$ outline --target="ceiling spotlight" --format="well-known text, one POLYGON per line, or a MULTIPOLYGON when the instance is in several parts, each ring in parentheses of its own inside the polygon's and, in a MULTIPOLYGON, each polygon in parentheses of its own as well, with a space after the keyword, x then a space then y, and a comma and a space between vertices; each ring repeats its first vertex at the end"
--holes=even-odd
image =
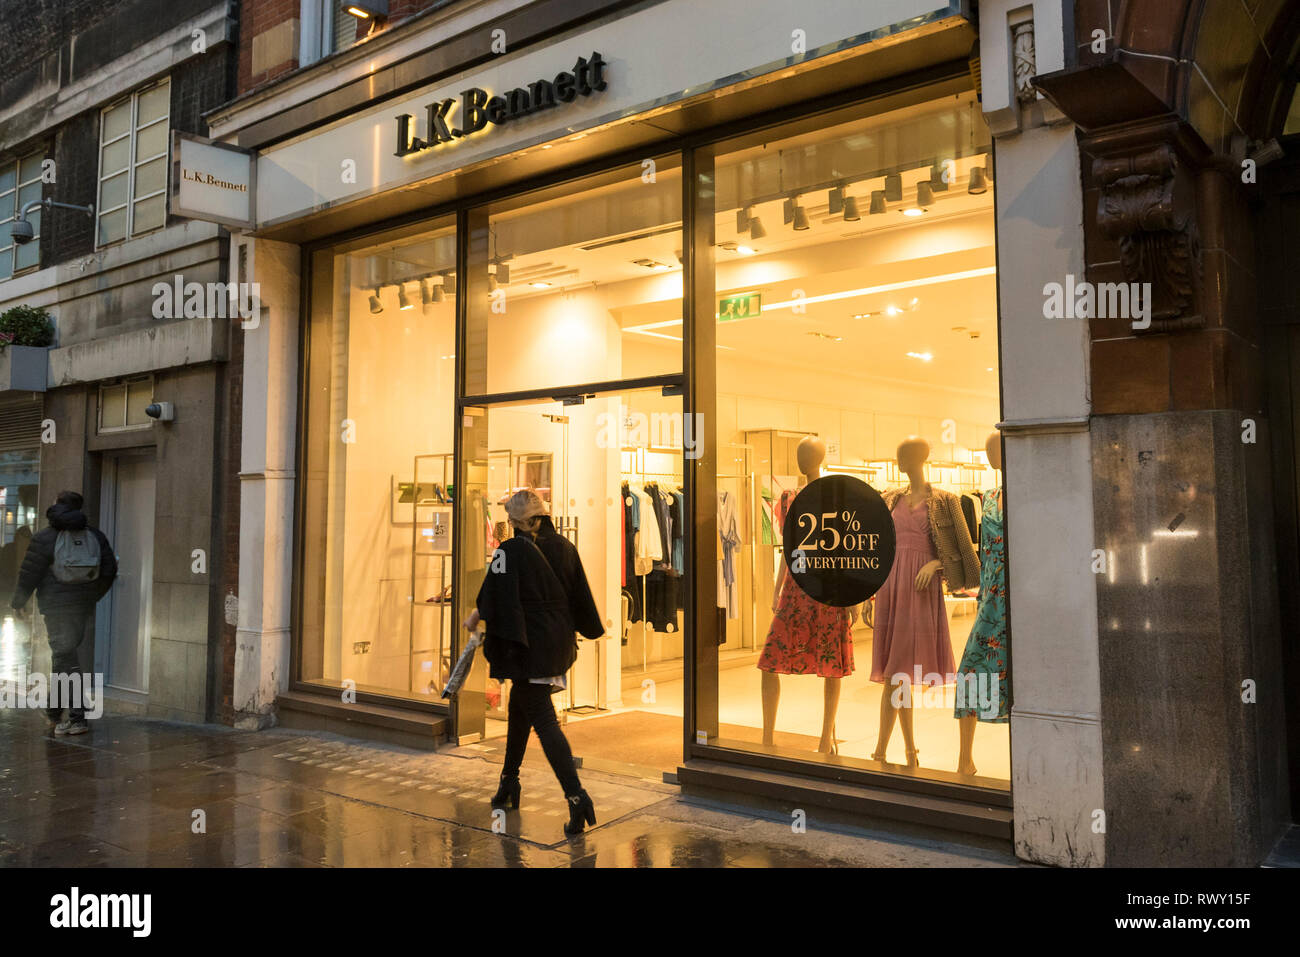
POLYGON ((508 285, 510 281, 510 268, 508 264, 504 262, 499 262, 496 267, 496 277, 499 284, 508 285))
POLYGON ((737 234, 743 233, 749 229, 751 220, 750 207, 742 207, 737 209, 736 216, 736 230, 737 234))
POLYGON ((905 356, 928 362, 933 359, 933 355, 927 352, 923 353, 911 352, 907 352, 905 356))
POLYGON ((494 273, 489 273, 488 280, 488 290, 490 294, 494 292, 498 289, 498 282, 494 273))
POLYGON ((948 182, 944 179, 945 167, 945 163, 951 163, 951 161, 945 161, 942 163, 936 163, 931 167, 929 184, 934 191, 946 191, 949 186, 948 182))
POLYGON ((891 304, 886 307, 884 311, 886 315, 894 317, 902 314, 903 310, 896 306, 891 304))
POLYGON ((806 211, 802 206, 796 205, 794 209, 793 222, 793 228, 797 231, 802 231, 810 229, 810 225, 806 211))
POLYGON ((749 222, 749 233, 751 240, 760 240, 766 236, 766 232, 762 225, 759 216, 752 216, 749 222))
POLYGON ((427 312, 429 307, 432 302, 432 295, 428 278, 421 278, 418 282, 422 304, 425 312, 427 312))
POLYGON ((924 208, 934 204, 934 194, 930 183, 922 181, 917 183, 917 205, 924 208))
POLYGON ((447 295, 454 295, 456 291, 456 274, 453 272, 442 273, 442 287, 447 295))
POLYGON ((375 291, 369 298, 369 303, 371 314, 380 314, 383 310, 382 302, 379 297, 379 287, 375 287, 375 291))
POLYGON ((979 195, 985 193, 988 187, 983 168, 976 166, 971 169, 969 178, 968 189, 968 193, 975 195, 979 195))
POLYGON ((985 162, 983 166, 985 177, 989 182, 994 182, 994 167, 991 152, 985 156, 985 162))
POLYGON ((541 289, 550 288, 552 284, 545 281, 533 281, 528 284, 531 288, 541 289))
POLYGON ((756 250, 750 246, 741 244, 735 247, 735 252, 744 256, 750 256, 755 254, 756 250))
POLYGON ((912 207, 902 210, 903 215, 912 218, 923 216, 925 212, 924 209, 917 207, 912 207))
POLYGON ((886 199, 884 190, 876 190, 871 193, 869 213, 873 215, 886 213, 886 199))
POLYGON ((910 301, 908 305, 909 310, 914 311, 918 310, 920 303, 919 298, 914 297, 910 301))
POLYGON ((843 186, 837 185, 830 189, 828 195, 828 212, 832 215, 840 213, 843 210, 845 202, 845 192, 843 186))
POLYGON ((793 197, 787 197, 783 203, 783 224, 788 225, 793 222, 795 214, 796 202, 793 197))
POLYGON ((886 176, 884 181, 885 189, 884 188, 885 199, 889 201, 897 202, 902 200, 902 184, 901 175, 897 173, 891 173, 886 176))
POLYGON ((852 317, 855 319, 866 319, 871 318, 877 314, 869 312, 865 312, 863 313, 856 314, 852 317))
POLYGON ((413 304, 407 294, 404 283, 398 285, 399 310, 406 311, 413 308, 413 304))
POLYGON ((444 283, 436 284, 430 283, 431 289, 431 302, 436 304, 444 302, 445 296, 444 290, 445 280, 444 283))
POLYGON ((847 222, 856 222, 860 220, 860 215, 858 210, 856 198, 851 196, 844 198, 843 207, 843 219, 847 222))

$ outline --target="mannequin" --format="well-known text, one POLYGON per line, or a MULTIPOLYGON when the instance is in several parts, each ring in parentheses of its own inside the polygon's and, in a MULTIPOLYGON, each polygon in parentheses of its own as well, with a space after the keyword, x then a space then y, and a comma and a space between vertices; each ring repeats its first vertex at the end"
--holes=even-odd
MULTIPOLYGON (((853 650, 850 629, 856 615, 847 609, 822 604, 809 597, 798 585, 782 560, 776 579, 773 603, 774 618, 758 666, 762 671, 763 745, 773 745, 780 691, 779 674, 820 674, 824 680, 824 705, 822 731, 817 750, 822 753, 836 753, 835 720, 841 689, 841 678, 853 672, 853 650)), ((799 442, 796 453, 802 486, 820 477, 820 467, 826 455, 826 442, 815 436, 807 436, 799 442)), ((793 498, 793 492, 783 494, 779 507, 781 522, 793 498)))
POLYGON ((971 777, 977 773, 972 754, 974 735, 978 720, 1004 724, 1008 720, 1007 679, 1009 656, 1006 622, 1004 519, 1001 484, 1002 458, 1001 435, 995 432, 989 435, 986 442, 986 455, 997 476, 995 487, 984 492, 980 537, 981 579, 975 623, 972 627, 957 673, 959 677, 966 674, 985 675, 987 683, 998 682, 997 713, 984 715, 978 711, 978 702, 960 701, 954 711, 959 723, 959 758, 957 773, 971 777))
POLYGON ((923 469, 930 453, 930 443, 918 436, 908 436, 897 448, 898 467, 909 479, 905 489, 888 490, 882 497, 894 520, 897 544, 893 569, 878 595, 873 631, 872 681, 887 685, 882 691, 878 742, 871 759, 884 763, 896 720, 902 730, 908 768, 919 767, 912 713, 915 675, 918 668, 925 684, 934 684, 936 674, 944 684, 951 683, 955 668, 942 586, 945 579, 955 587, 965 587, 978 577, 978 563, 957 495, 929 485, 923 469))

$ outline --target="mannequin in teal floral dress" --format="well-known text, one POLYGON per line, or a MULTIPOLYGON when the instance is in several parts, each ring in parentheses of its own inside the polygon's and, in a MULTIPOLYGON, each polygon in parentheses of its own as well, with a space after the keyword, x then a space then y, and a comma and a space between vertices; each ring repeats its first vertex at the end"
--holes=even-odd
MULTIPOLYGON (((958 702, 954 712, 960 726, 960 755, 957 770, 959 774, 974 775, 976 771, 972 756, 973 741, 977 722, 1006 723, 1009 715, 1008 674, 1010 657, 1007 636, 1006 573, 1002 490, 1000 486, 983 491, 983 506, 980 530, 980 555, 981 579, 975 622, 971 629, 957 673, 958 702), (989 695, 987 710, 976 695, 989 695)), ((1002 463, 1000 436, 995 433, 989 437, 986 447, 990 464, 1000 472, 1002 463)))

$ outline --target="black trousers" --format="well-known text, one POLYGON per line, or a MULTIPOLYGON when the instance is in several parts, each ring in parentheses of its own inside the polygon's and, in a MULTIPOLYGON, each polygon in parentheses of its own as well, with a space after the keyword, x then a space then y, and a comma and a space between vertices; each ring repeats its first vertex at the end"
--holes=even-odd
POLYGON ((511 687, 508 709, 507 742, 503 773, 509 775, 518 775, 528 743, 530 731, 535 729, 546 756, 566 796, 577 794, 581 787, 570 747, 560 727, 551 699, 553 686, 515 680, 511 687))
POLYGON ((86 638, 89 621, 94 612, 77 609, 61 610, 43 613, 52 656, 52 676, 49 705, 46 710, 49 717, 58 721, 64 708, 68 709, 70 721, 84 720, 85 688, 88 677, 82 671, 80 661, 80 649, 86 638), (79 690, 80 694, 76 700, 62 700, 61 691, 79 690), (74 690, 73 676, 77 676, 74 690))

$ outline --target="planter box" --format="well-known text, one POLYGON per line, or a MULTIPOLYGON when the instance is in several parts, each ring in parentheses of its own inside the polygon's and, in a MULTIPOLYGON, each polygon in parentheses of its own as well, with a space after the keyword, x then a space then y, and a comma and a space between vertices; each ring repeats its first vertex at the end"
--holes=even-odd
POLYGON ((10 345, 0 352, 0 393, 8 391, 30 391, 45 392, 47 387, 48 348, 10 345))

